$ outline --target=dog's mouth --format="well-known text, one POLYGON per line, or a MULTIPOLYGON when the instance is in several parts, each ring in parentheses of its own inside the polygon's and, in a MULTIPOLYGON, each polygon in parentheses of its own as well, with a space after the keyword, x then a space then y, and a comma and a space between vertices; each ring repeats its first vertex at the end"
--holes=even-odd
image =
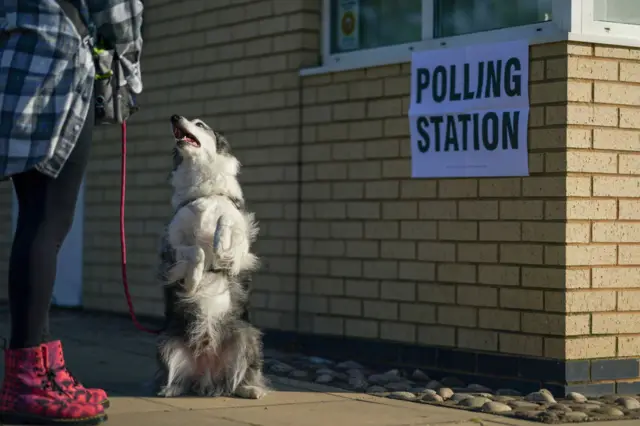
POLYGON ((180 144, 189 144, 195 147, 199 147, 201 146, 197 138, 191 134, 186 132, 178 126, 174 124, 173 127, 173 133, 177 143, 180 144))

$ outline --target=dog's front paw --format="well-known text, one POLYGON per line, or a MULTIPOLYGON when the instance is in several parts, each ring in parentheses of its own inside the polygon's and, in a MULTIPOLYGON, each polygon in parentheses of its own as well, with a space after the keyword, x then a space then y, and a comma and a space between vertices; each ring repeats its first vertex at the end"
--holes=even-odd
POLYGON ((256 386, 240 386, 235 390, 235 395, 238 397, 248 399, 260 399, 268 394, 268 390, 264 388, 256 386))
POLYGON ((163 397, 167 398, 180 396, 183 392, 183 390, 181 386, 175 385, 171 385, 169 386, 163 386, 157 394, 157 396, 163 397))

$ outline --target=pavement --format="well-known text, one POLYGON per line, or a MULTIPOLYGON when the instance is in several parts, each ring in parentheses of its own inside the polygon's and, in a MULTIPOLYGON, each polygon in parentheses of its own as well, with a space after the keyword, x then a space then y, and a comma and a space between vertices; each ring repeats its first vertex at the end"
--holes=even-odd
MULTIPOLYGON (((352 393, 327 386, 281 378, 271 377, 274 392, 259 401, 230 398, 159 398, 150 394, 149 384, 155 370, 154 337, 136 330, 128 318, 112 315, 70 311, 53 311, 51 317, 53 336, 62 339, 69 369, 89 387, 102 387, 110 393, 111 404, 108 425, 127 426, 150 424, 157 426, 183 424, 202 426, 319 426, 332 425, 365 426, 450 426, 533 426, 537 423, 453 409, 388 399, 357 393, 352 393)), ((0 308, 0 336, 8 337, 9 320, 6 308, 0 308)), ((638 426, 638 420, 613 422, 615 426, 638 426)), ((594 422, 589 426, 614 426, 609 422, 594 422)))

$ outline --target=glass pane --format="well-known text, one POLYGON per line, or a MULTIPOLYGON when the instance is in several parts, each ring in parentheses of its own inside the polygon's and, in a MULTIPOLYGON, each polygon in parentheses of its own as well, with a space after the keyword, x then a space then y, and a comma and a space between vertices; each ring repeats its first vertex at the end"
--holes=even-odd
POLYGON ((331 53, 335 53, 402 44, 422 40, 422 0, 331 0, 332 17, 331 22, 331 53))
POLYGON ((600 21, 619 23, 640 25, 640 0, 594 0, 594 19, 600 21))
POLYGON ((435 37, 445 37, 530 24, 551 20, 552 0, 435 0, 435 37))

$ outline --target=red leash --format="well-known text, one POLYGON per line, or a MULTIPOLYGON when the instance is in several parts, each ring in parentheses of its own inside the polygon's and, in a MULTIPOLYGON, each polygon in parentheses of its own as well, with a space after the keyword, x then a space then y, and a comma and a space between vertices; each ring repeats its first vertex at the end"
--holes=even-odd
POLYGON ((141 331, 153 334, 159 334, 162 330, 155 330, 147 328, 140 323, 136 316, 129 288, 127 273, 126 239, 125 230, 125 204, 126 182, 126 161, 127 151, 126 147, 127 133, 126 121, 121 124, 122 131, 121 140, 122 144, 121 163, 121 186, 120 209, 120 231, 121 253, 122 281, 125 295, 130 315, 135 327, 141 331))

